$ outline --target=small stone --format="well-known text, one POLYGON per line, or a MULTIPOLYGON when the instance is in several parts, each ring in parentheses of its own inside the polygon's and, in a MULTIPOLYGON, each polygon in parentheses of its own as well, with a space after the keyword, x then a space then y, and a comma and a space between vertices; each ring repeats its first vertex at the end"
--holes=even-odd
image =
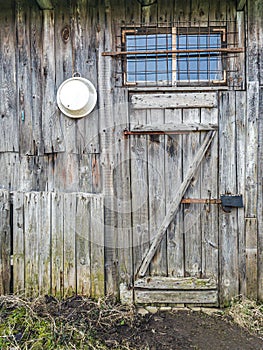
POLYGON ((171 307, 167 306, 162 306, 164 307, 160 307, 160 311, 170 311, 173 309, 171 307))
POLYGON ((154 314, 158 312, 158 308, 156 307, 151 306, 147 306, 146 309, 147 310, 151 313, 154 314))
POLYGON ((137 313, 143 316, 149 313, 145 308, 141 307, 142 308, 138 308, 137 313))

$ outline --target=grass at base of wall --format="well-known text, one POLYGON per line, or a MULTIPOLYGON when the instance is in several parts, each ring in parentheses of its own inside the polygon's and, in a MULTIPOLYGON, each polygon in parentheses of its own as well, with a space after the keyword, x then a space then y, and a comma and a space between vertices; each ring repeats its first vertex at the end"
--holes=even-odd
POLYGON ((237 296, 239 297, 234 298, 230 304, 229 308, 226 309, 225 314, 230 316, 234 323, 254 334, 257 334, 263 337, 263 304, 256 301, 248 299, 242 296, 237 296))

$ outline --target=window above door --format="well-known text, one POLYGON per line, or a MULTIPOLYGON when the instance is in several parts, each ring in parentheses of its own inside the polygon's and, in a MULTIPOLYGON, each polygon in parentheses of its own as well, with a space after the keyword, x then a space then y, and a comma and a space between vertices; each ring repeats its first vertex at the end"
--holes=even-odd
POLYGON ((127 54, 123 62, 124 84, 151 85, 165 85, 174 86, 178 85, 213 84, 225 84, 224 53, 220 50, 226 46, 225 28, 174 28, 159 28, 158 30, 149 28, 140 28, 132 30, 125 30, 122 35, 123 45, 123 49, 127 54))
POLYGON ((233 87, 241 90, 244 86, 244 61, 244 37, 239 32, 242 28, 242 22, 240 18, 238 21, 212 21, 193 23, 178 22, 174 23, 144 24, 120 25, 115 40, 116 51, 103 52, 102 56, 112 56, 115 60, 115 78, 116 84, 128 87, 169 87, 173 88, 182 87, 217 87, 222 86, 226 88, 233 87))

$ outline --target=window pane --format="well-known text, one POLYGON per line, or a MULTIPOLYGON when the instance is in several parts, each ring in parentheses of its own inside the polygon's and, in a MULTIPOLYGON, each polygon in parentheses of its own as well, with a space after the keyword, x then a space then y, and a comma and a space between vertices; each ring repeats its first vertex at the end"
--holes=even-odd
POLYGON ((172 70, 175 74, 174 80, 188 82, 222 80, 222 58, 220 52, 210 51, 210 49, 214 49, 221 48, 221 34, 216 32, 207 31, 206 33, 199 28, 198 30, 204 32, 193 32, 194 28, 179 28, 176 35, 176 42, 174 47, 172 47, 172 34, 168 33, 131 34, 126 34, 126 50, 134 53, 127 55, 126 64, 127 73, 126 76, 128 82, 150 82, 158 84, 160 82, 168 84, 172 84, 172 70), (172 49, 183 50, 185 52, 165 52, 172 49), (146 53, 153 51, 155 53, 146 53))
POLYGON ((147 54, 146 51, 171 50, 172 41, 171 34, 160 34, 138 35, 126 35, 126 50, 138 52, 143 51, 145 52, 141 54, 134 54, 134 56, 128 55, 127 58, 127 82, 154 82, 171 80, 172 63, 171 58, 171 54, 147 54))
POLYGON ((204 81, 208 81, 216 79, 219 80, 222 75, 220 63, 221 63, 221 56, 216 52, 205 51, 207 50, 221 47, 221 37, 220 33, 210 34, 203 34, 199 33, 197 34, 187 34, 189 35, 181 34, 177 34, 177 49, 182 50, 190 50, 190 52, 182 53, 178 53, 177 58, 177 67, 178 71, 177 78, 179 80, 186 81, 184 80, 194 81, 199 80, 204 81), (196 50, 196 52, 192 52, 192 50, 196 50))

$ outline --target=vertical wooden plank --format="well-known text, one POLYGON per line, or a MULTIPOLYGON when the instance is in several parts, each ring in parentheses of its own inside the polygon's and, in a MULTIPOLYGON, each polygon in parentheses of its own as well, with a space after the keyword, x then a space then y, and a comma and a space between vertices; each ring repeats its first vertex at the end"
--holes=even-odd
MULTIPOLYGON (((193 276, 200 277, 202 258, 201 246, 202 248, 201 239, 201 222, 200 224, 201 209, 199 204, 184 204, 184 233, 185 255, 185 276, 193 276)), ((183 137, 183 174, 186 174, 197 151, 200 146, 200 133, 192 133, 183 137)), ((191 184, 186 192, 185 197, 200 198, 201 192, 200 194, 201 187, 200 174, 201 172, 200 167, 191 182, 191 184)), ((200 110, 195 108, 191 109, 183 109, 183 123, 192 122, 200 122, 200 110)))
POLYGON ((39 286, 39 294, 42 295, 46 294, 50 294, 51 290, 51 245, 50 247, 51 241, 51 192, 38 192, 39 202, 39 206, 38 217, 36 218, 39 222, 38 242, 39 250, 38 248, 39 260, 38 274, 39 286))
POLYGON ((51 287, 52 294, 58 297, 63 297, 64 293, 64 222, 64 197, 63 193, 55 192, 51 192, 51 206, 52 210, 51 217, 52 221, 51 248, 51 287))
POLYGON ((55 155, 54 159, 54 163, 51 162, 50 166, 51 168, 49 171, 52 173, 54 182, 53 187, 57 190, 69 192, 79 191, 79 155, 72 153, 65 152, 55 155))
POLYGON ((39 259, 40 261, 39 252, 39 237, 40 233, 39 210, 40 203, 39 198, 39 194, 36 192, 29 192, 24 194, 24 220, 25 242, 25 292, 26 296, 30 297, 39 295, 39 259))
POLYGON ((20 294, 24 293, 25 285, 25 252, 24 247, 25 249, 24 224, 24 193, 15 191, 13 194, 13 292, 16 294, 20 294))
POLYGON ((18 118, 14 118, 17 114, 17 104, 16 81, 16 77, 14 73, 16 70, 15 54, 16 50, 15 45, 16 40, 15 25, 15 15, 11 7, 4 10, 5 11, 0 11, 0 20, 1 24, 0 33, 0 79, 1 83, 0 92, 0 140, 1 138, 0 151, 2 152, 11 151, 9 152, 18 151, 19 147, 18 118))
POLYGON ((126 7, 125 15, 126 23, 130 24, 134 24, 136 26, 140 25, 141 21, 141 5, 137 1, 130 2, 132 1, 125 1, 126 7))
POLYGON ((91 296, 96 298, 101 297, 105 295, 105 271, 104 264, 105 260, 104 249, 105 245, 104 240, 105 240, 104 235, 104 199, 102 195, 91 196, 91 205, 90 212, 91 210, 90 235, 90 240, 91 262, 91 296))
POLYGON ((146 6, 144 6, 142 4, 141 13, 141 23, 144 25, 156 25, 157 27, 157 2, 152 4, 149 1, 149 6, 147 3, 146 6))
POLYGON ((78 193, 76 200, 76 227, 75 231, 76 237, 76 278, 77 288, 76 292, 81 295, 90 296, 91 288, 91 282, 90 259, 90 237, 91 215, 91 197, 84 194, 78 193))
MULTIPOLYGON (((202 238, 201 242, 202 246, 202 260, 201 277, 208 278, 213 278, 213 280, 218 281, 218 257, 219 245, 218 236, 219 232, 218 227, 218 217, 219 209, 217 205, 200 205, 201 211, 201 217, 200 215, 201 222, 202 238)), ((219 194, 218 191, 218 135, 216 135, 205 156, 201 165, 201 198, 212 198, 217 199, 219 194)), ((218 109, 216 108, 211 109, 205 108, 201 108, 201 122, 205 124, 218 124, 218 109)))
POLYGON ((171 25, 173 17, 173 13, 174 1, 168 0, 162 0, 161 4, 157 2, 157 21, 158 25, 166 26, 168 27, 171 25))
MULTIPOLYGON (((164 135, 156 135, 148 137, 148 158, 147 163, 148 167, 149 207, 149 216, 150 240, 152 241, 165 216, 165 184, 164 143, 164 135)), ((158 275, 167 276, 167 263, 166 258, 167 240, 165 235, 151 262, 150 269, 150 275, 158 275)), ((154 109, 149 109, 147 115, 147 124, 164 124, 164 110, 154 109)))
POLYGON ((258 128, 259 138, 258 159, 258 298, 263 301, 263 89, 261 86, 260 90, 259 103, 259 115, 258 128))
POLYGON ((63 213, 64 227, 64 272, 64 296, 68 296, 72 295, 76 293, 76 193, 64 193, 64 209, 63 213))
POLYGON ((246 175, 245 190, 246 188, 245 197, 246 208, 245 211, 245 216, 249 218, 257 217, 257 162, 258 140, 258 126, 259 104, 259 86, 258 82, 248 82, 247 99, 247 118, 246 131, 247 129, 246 138, 246 175))
POLYGON ((258 242, 257 233, 257 218, 245 218, 246 236, 246 297, 256 300, 257 299, 258 281, 258 257, 257 240, 258 242))
POLYGON ((17 82, 18 98, 19 134, 19 149, 22 154, 33 154, 32 113, 32 102, 31 79, 31 70, 30 39, 31 32, 29 23, 31 16, 27 16, 29 11, 28 6, 25 2, 19 2, 16 9, 17 49, 17 82))
MULTIPOLYGON (((71 25, 71 4, 69 0, 57 3, 54 13, 54 23, 53 21, 54 28, 51 28, 51 33, 53 32, 54 38, 49 38, 54 40, 54 58, 57 63, 54 65, 57 87, 65 80, 72 77, 74 72, 73 69, 73 47, 75 43, 72 42, 72 35, 73 29, 71 25)), ((63 136, 63 140, 61 140, 67 153, 76 153, 77 149, 76 144, 77 140, 76 135, 76 125, 79 121, 76 119, 70 118, 61 113, 59 113, 53 117, 57 118, 60 123, 56 126, 61 128, 61 132, 63 136)))
MULTIPOLYGON (((246 113, 247 109, 246 102, 246 92, 240 91, 236 91, 236 144, 237 166, 237 193, 244 195, 245 191, 245 176, 246 168, 245 164, 246 144, 246 135, 247 131, 246 124, 246 113)), ((240 294, 246 295, 246 257, 245 248, 246 244, 245 239, 245 208, 239 208, 237 212, 238 218, 237 222, 238 224, 238 231, 239 263, 239 284, 240 294)))
POLYGON ((175 25, 177 23, 183 26, 187 26, 190 25, 191 7, 191 0, 175 0, 174 7, 174 21, 175 25))
MULTIPOLYGON (((220 97, 219 132, 219 194, 234 194, 237 192, 236 173, 236 149, 234 140, 236 136, 235 113, 236 115, 235 104, 235 92, 222 92, 220 97)), ((220 210, 219 216, 220 248, 219 246, 220 262, 220 305, 228 304, 232 297, 236 296, 239 292, 238 269, 238 237, 237 214, 237 209, 233 209, 230 213, 226 213, 220 210)))
POLYGON ((42 61, 42 29, 43 31, 42 11, 40 11, 36 2, 32 6, 30 22, 30 39, 31 71, 30 75, 31 79, 31 85, 32 97, 31 101, 32 105, 32 122, 33 144, 34 154, 43 155, 43 151, 42 128, 42 119, 41 115, 42 107, 42 81, 41 83, 42 75, 41 67, 42 61))
POLYGON ((10 293, 11 271, 11 243, 10 220, 10 203, 9 192, 5 190, 1 190, 0 193, 0 295, 6 294, 10 293))
MULTIPOLYGON (((131 185, 132 207, 132 216, 133 238, 133 252, 134 272, 136 273, 146 252, 150 242, 149 231, 149 205, 148 198, 149 194, 148 173, 147 146, 147 140, 145 135, 140 136, 133 136, 130 138, 131 170, 131 185)), ((137 123, 146 124, 146 110, 132 110, 130 116, 131 127, 137 123)))
POLYGON ((60 152, 64 150, 63 136, 62 133, 61 122, 56 104, 56 72, 55 47, 54 38, 55 34, 54 27, 54 10, 43 10, 43 33, 42 40, 43 44, 42 49, 42 68, 43 72, 42 79, 42 127, 44 147, 44 153, 60 152))
POLYGON ((112 59, 109 57, 103 57, 101 53, 112 49, 113 45, 112 40, 112 13, 110 1, 99 1, 99 11, 98 15, 99 23, 97 27, 98 67, 98 86, 100 115, 101 145, 102 152, 101 157, 103 192, 105 196, 105 250, 106 284, 106 292, 109 294, 116 294, 118 289, 118 259, 116 245, 117 247, 117 240, 115 226, 116 217, 114 205, 113 180, 114 160, 115 162, 114 151, 115 138, 114 129, 113 102, 113 72, 112 59))
MULTIPOLYGON (((241 53, 240 53, 235 57, 234 62, 234 66, 236 70, 236 86, 240 86, 240 89, 244 90, 246 86, 246 70, 245 61, 246 63, 245 56, 245 52, 241 53)), ((244 11, 237 11, 236 18, 237 25, 236 23, 237 38, 236 43, 237 43, 237 47, 245 47, 245 39, 246 39, 245 35, 246 31, 245 24, 245 15, 244 11)))
POLYGON ((114 107, 114 113, 116 121, 115 132, 116 132, 115 151, 115 156, 116 158, 114 172, 114 189, 115 197, 116 219, 116 232, 118 240, 119 283, 123 283, 126 285, 131 285, 133 278, 132 249, 132 233, 131 210, 130 163, 130 154, 129 139, 123 135, 123 130, 127 128, 128 126, 129 113, 128 108, 129 107, 127 102, 125 103, 127 96, 120 88, 116 92, 114 107))
MULTIPOLYGON (((74 72, 78 72, 81 76, 90 80, 97 90, 97 56, 96 48, 97 50, 96 36, 97 26, 96 10, 85 1, 77 1, 76 6, 73 5, 72 16, 72 44, 73 66, 74 72), (89 33, 89 35, 85 35, 85 33, 89 33)), ((78 119, 76 123, 76 142, 78 153, 97 153, 100 151, 99 142, 99 114, 96 106, 91 114, 84 118, 78 119)))
MULTIPOLYGON (((165 156, 165 184, 166 204, 166 208, 169 208, 174 196, 175 189, 179 187, 183 180, 182 177, 182 154, 183 150, 182 145, 182 135, 166 135, 165 156)), ((173 221, 170 225, 167 231, 167 262, 168 276, 183 277, 184 275, 184 251, 183 228, 183 205, 181 205, 173 221)), ((165 123, 173 122, 178 124, 182 123, 182 109, 165 109, 165 123)))
POLYGON ((261 37, 259 37, 259 32, 261 35, 262 31, 261 16, 259 15, 262 11, 262 0, 250 0, 246 3, 248 4, 247 9, 248 16, 247 21, 248 21, 247 44, 247 81, 255 82, 259 80, 259 64, 258 60, 259 56, 259 49, 261 46, 261 40, 260 42, 261 37))

